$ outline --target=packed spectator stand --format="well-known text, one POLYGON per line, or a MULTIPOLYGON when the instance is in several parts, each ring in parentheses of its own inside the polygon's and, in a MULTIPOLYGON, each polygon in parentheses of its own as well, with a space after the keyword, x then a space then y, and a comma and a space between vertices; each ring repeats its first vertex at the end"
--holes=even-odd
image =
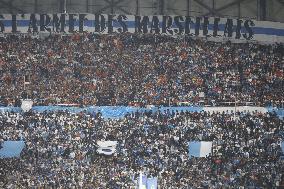
MULTIPOLYGON (((100 112, 93 114, 86 112, 73 113, 68 111, 48 112, 0 112, 0 142, 14 140, 24 140, 26 144, 20 158, 0 159, 0 188, 135 188, 140 171, 151 177, 157 177, 159 188, 278 188, 284 187, 284 155, 280 145, 284 138, 284 122, 275 113, 247 112, 225 112, 221 113, 172 111, 169 106, 169 111, 158 111, 132 112, 119 119, 108 119, 103 117, 100 112), (188 141, 214 141, 211 156, 199 158, 190 157, 188 153, 188 141), (118 140, 117 152, 111 156, 97 154, 95 142, 99 140, 118 140)), ((283 107, 284 84, 283 86, 284 47, 281 43, 277 45, 219 43, 188 37, 173 37, 158 35, 121 34, 103 35, 87 33, 68 35, 52 35, 44 39, 36 38, 26 35, 8 35, 0 39, 1 100, 4 106, 19 106, 22 98, 32 99, 35 105, 71 104, 86 107, 90 105, 134 106, 143 107, 148 105, 165 106, 187 105, 192 106, 218 106, 242 104, 283 107)))
POLYGON ((141 113, 135 112, 120 119, 103 119, 99 113, 94 116, 83 113, 73 114, 66 112, 37 113, 29 112, 22 115, 18 113, 6 113, 1 115, 1 139, 6 140, 15 140, 24 139, 27 146, 20 159, 9 159, 1 161, 1 169, 2 186, 8 188, 12 186, 30 188, 37 186, 69 188, 128 188, 135 187, 135 179, 140 171, 159 178, 159 188, 223 188, 250 187, 275 188, 283 185, 284 157, 279 145, 284 136, 283 130, 284 122, 272 113, 258 113, 252 114, 238 113, 235 120, 233 114, 228 112, 220 113, 172 112, 166 111, 153 113, 149 112, 141 113), (215 141, 212 155, 205 158, 189 158, 187 151, 187 143, 191 140, 215 141), (111 156, 99 155, 95 153, 94 141, 101 140, 117 140, 119 144, 116 155, 111 156))
POLYGON ((247 103, 260 106, 283 106, 283 77, 283 56, 284 48, 282 44, 276 45, 263 45, 248 43, 244 44, 218 43, 202 40, 195 40, 190 37, 175 37, 156 35, 123 34, 99 35, 87 33, 83 35, 53 35, 44 39, 40 39, 25 35, 13 35, 1 38, 0 49, 1 88, 0 93, 2 103, 6 105, 18 105, 21 97, 33 99, 37 105, 64 104, 78 104, 82 106, 93 105, 134 105, 138 106, 153 105, 163 105, 170 106, 183 104, 188 105, 209 105, 218 106, 231 105, 235 103, 247 103))

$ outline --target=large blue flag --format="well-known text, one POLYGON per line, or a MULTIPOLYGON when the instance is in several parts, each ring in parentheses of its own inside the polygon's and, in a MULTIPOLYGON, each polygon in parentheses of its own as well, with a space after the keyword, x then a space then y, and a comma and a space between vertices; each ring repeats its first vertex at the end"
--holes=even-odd
POLYGON ((2 144, 2 148, 0 150, 0 158, 8 158, 19 157, 21 152, 23 149, 25 145, 24 141, 6 141, 2 144))

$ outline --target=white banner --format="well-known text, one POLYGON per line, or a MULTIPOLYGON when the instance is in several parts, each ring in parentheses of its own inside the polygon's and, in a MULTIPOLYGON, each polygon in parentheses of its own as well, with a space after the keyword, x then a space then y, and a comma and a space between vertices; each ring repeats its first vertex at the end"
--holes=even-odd
POLYGON ((117 141, 97 141, 97 145, 98 149, 97 148, 97 153, 107 155, 111 155, 115 153, 116 151, 117 141))
POLYGON ((77 32, 81 33, 85 32, 106 33, 111 33, 115 32, 120 33, 128 32, 133 33, 150 33, 170 35, 189 35, 195 37, 205 37, 209 40, 230 40, 234 42, 243 41, 253 41, 273 43, 278 42, 284 42, 284 23, 251 20, 249 19, 235 19, 225 18, 203 17, 175 16, 176 15, 165 16, 161 15, 149 16, 119 15, 108 15, 102 14, 98 15, 90 14, 68 13, 70 14, 18 14, 14 15, 8 14, 4 14, 0 15, 0 32, 5 33, 26 33, 33 32, 47 33, 51 32, 60 33, 72 33, 77 32))

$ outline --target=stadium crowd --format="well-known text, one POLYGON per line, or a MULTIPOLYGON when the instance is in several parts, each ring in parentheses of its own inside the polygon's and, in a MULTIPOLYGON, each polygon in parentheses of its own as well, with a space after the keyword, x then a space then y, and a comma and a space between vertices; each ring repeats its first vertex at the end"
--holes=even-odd
POLYGON ((104 119, 99 112, 94 115, 83 112, 75 114, 64 111, 39 113, 30 111, 26 113, 18 113, 8 112, 0 114, 0 140, 25 140, 26 146, 19 159, 0 159, 0 188, 110 188, 135 188, 135 183, 141 170, 151 177, 158 177, 159 188, 275 188, 284 186, 284 155, 280 147, 280 142, 284 140, 284 121, 280 119, 273 113, 237 113, 236 118, 232 112, 215 113, 203 112, 176 112, 172 111, 142 112, 133 112, 120 119, 104 119), (190 157, 188 151, 188 141, 213 141, 213 147, 212 154, 205 158, 190 157), (118 141, 117 152, 109 156, 97 154, 95 144, 99 140, 113 140, 118 141))
MULTIPOLYGON (((284 122, 272 113, 239 113, 226 112, 220 113, 198 112, 133 112, 120 119, 106 119, 98 112, 94 115, 86 112, 72 113, 65 111, 41 113, 30 111, 25 113, 5 112, 0 113, 0 150, 3 141, 16 140, 24 140, 26 145, 20 158, 0 159, 0 188, 134 188, 140 171, 144 172, 150 177, 158 177, 159 188, 271 188, 284 187, 284 156, 279 143, 284 140, 284 122), (211 156, 204 158, 192 158, 188 153, 188 141, 213 141, 213 150, 211 156), (116 154, 108 156, 96 153, 96 142, 102 140, 113 140, 118 141, 116 154)), ((157 35, 122 34, 104 35, 86 33, 69 35, 52 35, 44 39, 23 35, 9 35, 0 37, 0 101, 2 105, 20 106, 20 99, 27 98, 32 99, 36 105, 70 104, 83 106, 94 105, 122 105, 129 106, 164 105, 205 105, 220 106, 237 103, 250 103, 260 106, 283 106, 284 100, 284 49, 283 45, 237 44, 212 42, 188 37, 173 37, 157 35)))
POLYGON ((156 105, 179 105, 183 103, 187 105, 223 105, 229 102, 245 102, 263 106, 271 105, 276 106, 283 106, 284 97, 283 80, 284 76, 283 71, 284 60, 283 55, 284 50, 283 45, 263 45, 248 43, 244 44, 218 43, 184 37, 175 38, 170 36, 129 34, 100 35, 88 33, 81 35, 77 34, 71 35, 52 35, 44 39, 21 35, 11 35, 0 37, 0 99, 4 105, 19 105, 19 98, 32 98, 37 105, 64 104, 78 104, 82 106, 91 105, 128 105, 143 106, 151 104, 156 105))

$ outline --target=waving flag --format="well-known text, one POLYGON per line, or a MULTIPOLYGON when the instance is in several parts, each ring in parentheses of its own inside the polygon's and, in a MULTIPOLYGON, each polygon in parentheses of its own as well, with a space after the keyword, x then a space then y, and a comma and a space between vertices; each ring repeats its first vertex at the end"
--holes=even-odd
POLYGON ((136 188, 141 189, 157 189, 158 187, 158 181, 157 177, 146 178, 148 177, 145 175, 141 172, 140 171, 138 182, 138 187, 136 188))
POLYGON ((107 155, 111 155, 115 153, 116 151, 117 141, 97 141, 97 145, 98 149, 97 148, 97 153, 107 155))
POLYGON ((155 178, 147 178, 147 189, 157 189, 158 187, 158 182, 157 177, 153 177, 155 178))
POLYGON ((202 141, 192 141, 187 144, 189 144, 188 147, 189 154, 190 158, 191 156, 196 157, 204 157, 208 156, 211 152, 212 146, 212 142, 202 141))
POLYGON ((24 141, 5 141, 5 142, 1 144, 0 153, 0 159, 7 158, 20 157, 20 153, 21 153, 25 145, 24 141))
POLYGON ((143 174, 141 173, 143 172, 140 172, 139 179, 139 189, 147 189, 147 176, 143 174))

